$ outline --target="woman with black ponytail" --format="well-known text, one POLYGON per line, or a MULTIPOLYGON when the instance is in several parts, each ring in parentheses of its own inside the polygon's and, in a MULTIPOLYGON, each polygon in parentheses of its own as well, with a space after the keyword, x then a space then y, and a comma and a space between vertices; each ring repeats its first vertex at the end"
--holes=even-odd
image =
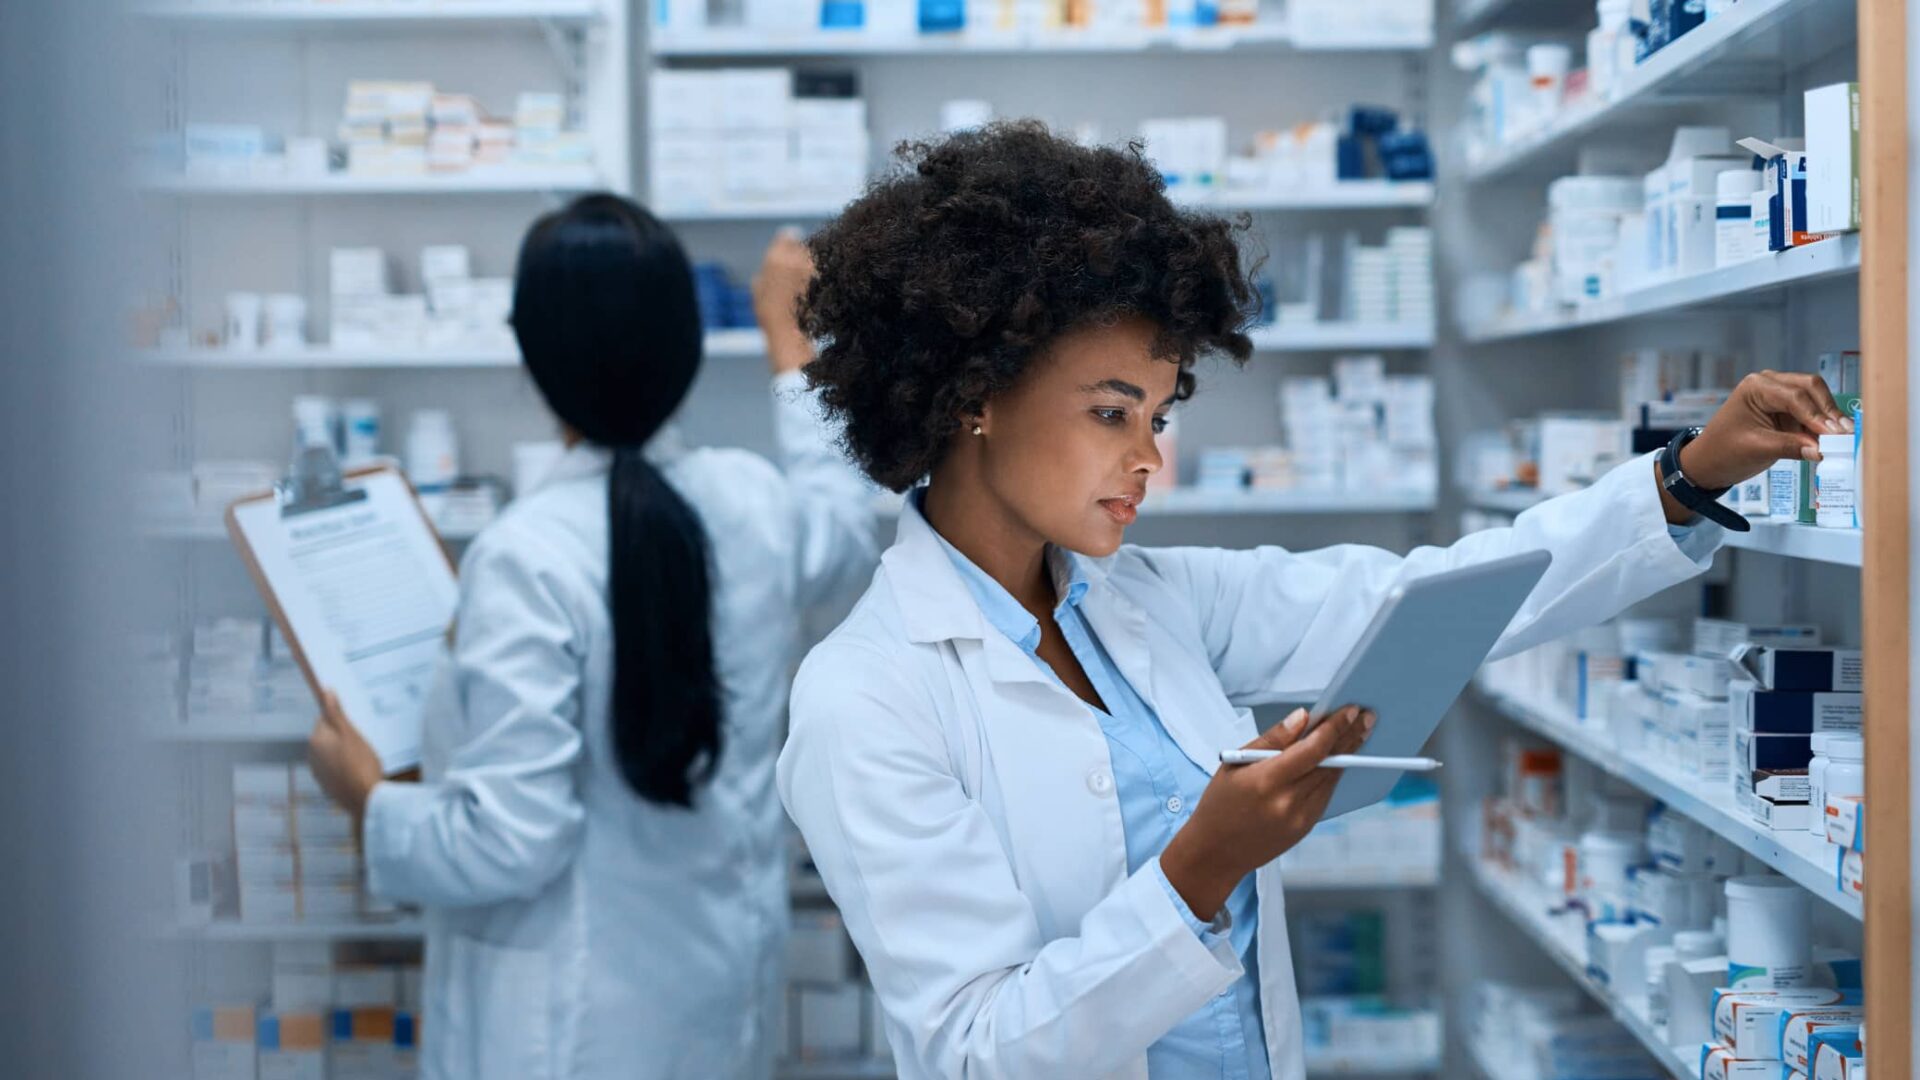
POLYGON ((786 916, 784 819, 772 784, 802 608, 871 574, 877 551, 868 488, 836 451, 798 375, 812 353, 794 312, 812 269, 801 243, 784 235, 771 246, 753 288, 774 374, 772 422, 785 470, 740 449, 679 450, 668 423, 700 368, 702 335, 690 265, 670 230, 625 198, 595 194, 539 219, 525 238, 516 274, 513 324, 527 368, 571 447, 558 467, 475 539, 461 566, 462 593, 449 660, 428 711, 422 784, 382 780, 377 760, 330 696, 311 742, 313 770, 327 793, 360 817, 371 893, 426 909, 429 926, 421 1044, 424 1075, 448 1078, 768 1077, 786 916))

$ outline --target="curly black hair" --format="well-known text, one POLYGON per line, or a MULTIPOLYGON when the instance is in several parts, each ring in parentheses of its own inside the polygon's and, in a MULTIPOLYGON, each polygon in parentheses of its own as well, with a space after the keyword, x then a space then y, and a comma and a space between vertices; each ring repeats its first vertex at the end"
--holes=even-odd
POLYGON ((893 491, 904 491, 934 470, 961 420, 1014 382, 1036 354, 1069 330, 1127 315, 1143 316, 1157 327, 1156 353, 1181 366, 1177 397, 1193 393, 1192 363, 1202 352, 1220 352, 1243 364, 1253 349, 1244 331, 1258 300, 1241 263, 1235 236, 1247 224, 1177 209, 1166 196, 1161 176, 1135 142, 1123 148, 1086 147, 1056 136, 1038 121, 1002 122, 935 141, 903 143, 896 151, 897 165, 808 242, 818 271, 801 302, 802 325, 822 346, 805 373, 829 412, 844 421, 844 447, 870 478, 893 491))

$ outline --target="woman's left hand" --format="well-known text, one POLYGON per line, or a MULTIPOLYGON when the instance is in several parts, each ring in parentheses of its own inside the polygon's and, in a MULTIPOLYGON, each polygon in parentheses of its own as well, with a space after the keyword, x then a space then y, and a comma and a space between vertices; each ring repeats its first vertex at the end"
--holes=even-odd
POLYGON ((353 815, 356 820, 363 817, 367 801, 374 787, 385 778, 378 755, 343 712, 335 694, 329 690, 323 694, 322 711, 309 738, 310 767, 319 785, 329 798, 353 815))
POLYGON ((1825 382, 1818 375, 1764 371, 1745 376, 1696 439, 1681 450, 1680 471, 1702 488, 1728 488, 1768 469, 1775 461, 1786 459, 1819 461, 1818 435, 1851 433, 1853 422, 1841 412, 1825 382))

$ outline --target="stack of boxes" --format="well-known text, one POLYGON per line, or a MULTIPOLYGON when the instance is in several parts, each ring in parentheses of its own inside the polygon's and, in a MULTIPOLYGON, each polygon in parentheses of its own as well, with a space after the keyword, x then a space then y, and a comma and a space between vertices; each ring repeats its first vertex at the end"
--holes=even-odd
POLYGON ((892 1060, 884 1029, 884 1019, 876 994, 855 975, 854 951, 839 914, 828 910, 796 910, 787 942, 786 973, 788 987, 783 1029, 776 1041, 776 1050, 786 1058, 807 1062, 840 1061, 864 1057, 879 1061, 892 1060))
POLYGON ((1378 877, 1415 879, 1438 875, 1441 852, 1441 820, 1438 788, 1428 779, 1410 774, 1380 803, 1323 822, 1279 859, 1284 879, 1301 880, 1378 877))
POLYGON ((512 123, 489 117, 472 95, 438 92, 431 82, 418 81, 355 80, 350 82, 338 136, 345 149, 348 174, 363 176, 407 176, 460 172, 479 167, 515 164, 532 166, 585 165, 592 160, 591 142, 583 132, 568 130, 566 100, 560 93, 530 92, 519 94, 512 123))
POLYGON ((275 944, 269 994, 264 1005, 221 1006, 196 1009, 193 1018, 193 1080, 414 1080, 418 1075, 418 1019, 421 1008, 421 968, 417 965, 337 965, 327 944, 275 944))
POLYGON ((186 724, 225 727, 248 723, 278 729, 297 728, 313 719, 314 699, 283 635, 263 619, 224 617, 202 620, 192 630, 192 650, 187 663, 186 724))
POLYGON ((1280 390, 1281 421, 1292 474, 1290 486, 1311 490, 1354 490, 1426 493, 1437 487, 1437 439, 1433 425, 1433 383, 1424 375, 1388 376, 1380 356, 1348 356, 1335 360, 1332 379, 1313 377, 1284 378, 1280 390))
POLYGON ((867 181, 869 151, 865 105, 853 74, 797 72, 782 68, 663 70, 650 75, 651 197, 656 210, 671 214, 771 203, 840 203, 854 198, 867 181))
POLYGON ((1434 319, 1434 294, 1431 271, 1432 261, 1431 230, 1421 225, 1389 228, 1384 246, 1350 245, 1347 249, 1344 320, 1368 325, 1432 326, 1434 319))
POLYGON ((374 247, 332 249, 330 257, 331 345, 338 349, 445 347, 513 350, 514 340, 508 322, 512 300, 511 278, 472 276, 469 250, 461 245, 432 245, 422 248, 419 265, 424 292, 414 295, 393 293, 386 252, 374 247))
POLYGON ((233 768, 233 816, 240 917, 247 922, 345 921, 392 912, 363 894, 363 866, 357 850, 353 817, 331 804, 306 768, 281 764, 236 764, 233 768))

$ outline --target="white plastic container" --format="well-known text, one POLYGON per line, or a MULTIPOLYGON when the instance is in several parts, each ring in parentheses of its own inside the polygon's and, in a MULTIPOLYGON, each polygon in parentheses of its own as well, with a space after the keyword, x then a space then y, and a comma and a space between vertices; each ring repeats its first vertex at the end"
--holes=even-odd
POLYGON ((379 454, 380 428, 380 415, 378 403, 369 399, 351 399, 344 402, 341 409, 342 464, 349 468, 370 463, 379 454))
POLYGON ((443 410, 418 410, 412 414, 407 440, 406 463, 409 478, 415 488, 423 492, 440 490, 450 485, 458 474, 458 445, 449 413, 443 410))
POLYGON ((1726 882, 1728 985, 1735 989, 1782 989, 1809 986, 1811 975, 1811 894, 1784 876, 1771 873, 1731 878, 1726 882))
POLYGON ((225 297, 225 318, 223 340, 226 349, 238 351, 250 351, 259 347, 265 298, 257 292, 231 292, 225 297))
POLYGON ((1829 736, 1826 746, 1827 764, 1823 774, 1819 817, 1824 818, 1825 799, 1838 796, 1865 796, 1864 741, 1860 736, 1835 733, 1829 736))
POLYGON ((1625 920, 1628 916, 1630 907, 1629 869, 1644 862, 1646 857, 1644 844, 1640 834, 1624 831, 1590 831, 1582 835, 1578 847, 1579 869, 1579 894, 1586 907, 1588 922, 1625 920))
POLYGON ((297 294, 279 293, 266 296, 264 306, 264 319, 261 325, 261 344, 266 347, 285 350, 302 348, 307 342, 307 304, 305 299, 297 294))
POLYGON ((1595 176, 1569 176, 1553 181, 1548 188, 1549 215, 1553 239, 1553 291, 1558 302, 1572 304, 1598 300, 1617 291, 1612 264, 1620 243, 1623 218, 1639 210, 1644 200, 1640 183, 1630 178, 1595 176))
POLYGON ((1734 169, 1718 173, 1716 182, 1715 267, 1724 267, 1743 262, 1760 254, 1753 248, 1752 197, 1760 188, 1761 175, 1758 171, 1734 169))
POLYGON ((1831 740, 1837 737, 1837 733, 1825 732, 1814 732, 1811 737, 1811 745, 1814 755, 1808 767, 1810 813, 1808 831, 1815 836, 1824 838, 1824 773, 1831 760, 1826 752, 1831 740))
POLYGON ((1553 43, 1545 43, 1528 46, 1525 55, 1530 88, 1536 110, 1541 117, 1548 118, 1558 111, 1565 88, 1566 79, 1571 66, 1572 52, 1568 45, 1553 43))
POLYGON ((1853 434, 1819 435, 1819 448, 1823 458, 1815 467, 1813 501, 1817 526, 1824 528, 1856 528, 1855 438, 1853 434))
POLYGON ((338 452, 340 448, 338 434, 339 414, 332 399, 318 395, 300 395, 293 398, 292 407, 295 429, 295 447, 300 448, 323 446, 338 452))

